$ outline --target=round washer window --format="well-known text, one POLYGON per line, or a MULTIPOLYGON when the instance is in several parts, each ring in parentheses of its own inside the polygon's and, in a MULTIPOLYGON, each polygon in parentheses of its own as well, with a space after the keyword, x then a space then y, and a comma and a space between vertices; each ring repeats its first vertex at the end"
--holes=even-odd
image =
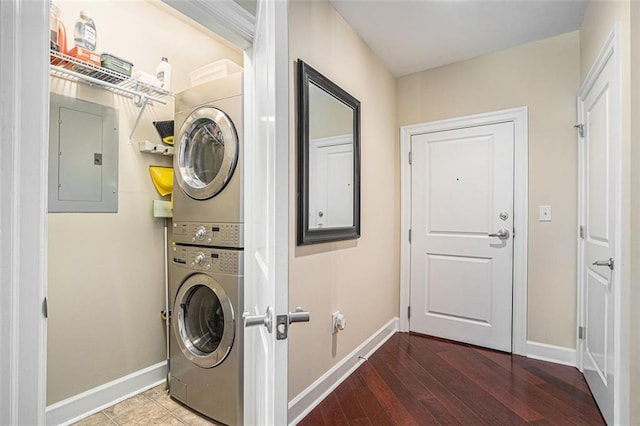
POLYGON ((224 330, 224 314, 219 299, 211 289, 203 285, 199 285, 191 288, 182 307, 184 311, 184 323, 187 338, 194 348, 203 355, 207 355, 213 353, 218 347, 221 341, 224 330))
POLYGON ((232 177, 238 159, 239 145, 237 134, 232 122, 224 112, 212 107, 201 107, 193 112, 185 121, 179 133, 178 146, 176 160, 177 180, 179 185, 188 196, 201 200, 213 197, 223 189, 232 177))
POLYGON ((233 308, 228 296, 223 289, 212 277, 202 274, 197 274, 189 277, 181 286, 176 297, 174 308, 175 319, 172 323, 179 347, 185 356, 195 364, 204 368, 211 368, 222 362, 230 352, 233 345, 235 334, 235 321, 233 308))

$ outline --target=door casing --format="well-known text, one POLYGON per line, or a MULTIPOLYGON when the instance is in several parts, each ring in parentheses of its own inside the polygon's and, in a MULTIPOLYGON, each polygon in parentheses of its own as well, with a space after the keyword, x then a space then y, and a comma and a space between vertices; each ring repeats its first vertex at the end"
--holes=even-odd
MULTIPOLYGON (((617 22, 611 31, 585 79, 577 97, 577 123, 584 123, 583 100, 609 60, 613 61, 614 73, 617 77, 617 104, 618 116, 613 121, 617 128, 619 143, 613 145, 618 161, 618 183, 615 196, 617 208, 614 251, 615 266, 614 281, 617 285, 614 294, 614 357, 613 364, 615 380, 614 387, 614 402, 613 415, 615 424, 629 424, 629 370, 628 347, 629 307, 628 288, 623 271, 627 260, 623 251, 623 172, 622 139, 623 135, 622 122, 622 68, 621 63, 620 22, 617 22)), ((584 256, 584 240, 578 237, 577 282, 577 326, 585 326, 584 256)), ((579 154, 578 171, 578 225, 585 225, 585 208, 586 196, 584 143, 578 133, 579 154)), ((577 364, 578 370, 583 371, 583 341, 576 332, 577 364)))
POLYGON ((47 254, 47 203, 49 108, 48 1, 8 0, 0 2, 0 53, 3 59, 0 64, 0 168, 2 175, 0 182, 0 236, 0 424, 44 424, 46 399, 46 324, 44 301, 46 296, 47 254))
POLYGON ((411 167, 409 161, 412 136, 420 134, 506 122, 514 122, 514 223, 513 298, 512 353, 526 356, 527 336, 527 281, 528 213, 528 107, 515 108, 449 119, 404 126, 400 128, 401 178, 401 248, 400 271, 400 331, 409 332, 408 310, 410 299, 410 249, 409 234, 411 223, 411 167))

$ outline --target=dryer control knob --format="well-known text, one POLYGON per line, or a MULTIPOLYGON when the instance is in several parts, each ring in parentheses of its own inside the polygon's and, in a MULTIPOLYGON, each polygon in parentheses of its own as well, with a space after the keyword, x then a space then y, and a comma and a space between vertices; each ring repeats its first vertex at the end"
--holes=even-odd
POLYGON ((202 252, 198 252, 195 257, 195 263, 198 265, 202 265, 204 262, 206 258, 205 254, 202 252))
POLYGON ((207 235, 207 231, 205 227, 203 226, 199 226, 196 231, 195 235, 199 240, 203 240, 206 236, 207 235))

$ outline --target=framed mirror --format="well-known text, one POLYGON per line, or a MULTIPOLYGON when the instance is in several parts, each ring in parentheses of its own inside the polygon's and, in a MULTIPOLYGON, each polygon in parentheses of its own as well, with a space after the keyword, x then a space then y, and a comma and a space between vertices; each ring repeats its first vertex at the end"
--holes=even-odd
POLYGON ((297 244, 302 245, 359 238, 360 234, 360 102, 341 88, 300 59, 297 60, 297 120, 298 156, 298 175, 297 244))

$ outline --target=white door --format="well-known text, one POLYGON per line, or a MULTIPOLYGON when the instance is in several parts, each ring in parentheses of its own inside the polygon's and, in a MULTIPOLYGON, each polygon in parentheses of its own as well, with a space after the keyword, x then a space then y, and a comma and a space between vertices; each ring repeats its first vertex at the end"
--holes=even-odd
POLYGON ((411 253, 410 330, 417 332, 510 352, 512 331, 513 199, 514 165, 514 124, 508 122, 412 136, 411 142, 411 253))
POLYGON ((309 158, 311 166, 309 180, 310 192, 309 207, 309 228, 344 227, 353 226, 353 144, 351 135, 318 139, 310 141, 310 149, 309 158))
POLYGON ((619 86, 613 56, 609 57, 596 79, 588 79, 579 96, 579 110, 584 136, 580 140, 581 221, 583 238, 580 245, 580 277, 583 337, 579 346, 585 378, 603 415, 609 424, 614 424, 614 388, 616 379, 614 362, 615 310, 615 294, 619 284, 616 274, 615 254, 618 208, 618 201, 620 133, 618 125, 620 97, 617 90, 619 86))
POLYGON ((244 339, 244 423, 248 425, 287 425, 287 340, 276 340, 275 314, 287 313, 288 303, 288 206, 289 144, 287 2, 259 0, 257 5, 256 28, 253 48, 245 56, 246 79, 249 99, 245 99, 246 119, 253 123, 245 142, 245 313, 256 316, 269 311, 270 329, 261 325, 245 328, 244 339))

